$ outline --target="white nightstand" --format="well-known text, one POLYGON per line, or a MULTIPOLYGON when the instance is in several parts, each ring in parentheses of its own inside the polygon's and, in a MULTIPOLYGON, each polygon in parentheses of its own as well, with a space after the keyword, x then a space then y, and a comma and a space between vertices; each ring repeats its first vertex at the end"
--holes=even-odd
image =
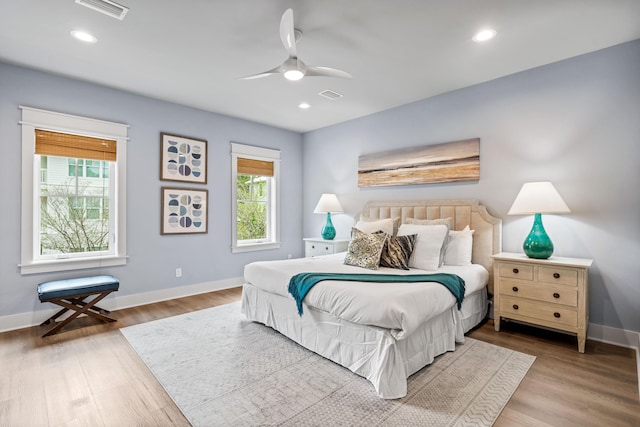
POLYGON ((305 243, 305 257, 311 257, 321 255, 333 254, 346 251, 349 243, 349 239, 343 239, 325 240, 320 237, 315 238, 307 238, 303 239, 305 243))
POLYGON ((588 323, 588 270, 593 261, 588 259, 553 257, 544 260, 529 258, 525 254, 507 253, 500 253, 493 256, 494 262, 494 329, 499 332, 501 317, 552 328, 577 334, 579 352, 584 354, 588 323))

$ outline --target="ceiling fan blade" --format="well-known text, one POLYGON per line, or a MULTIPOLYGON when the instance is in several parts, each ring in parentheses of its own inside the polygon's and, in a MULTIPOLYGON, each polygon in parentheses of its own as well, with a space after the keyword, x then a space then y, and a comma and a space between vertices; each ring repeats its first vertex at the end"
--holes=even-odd
POLYGON ((239 78, 245 80, 247 80, 256 79, 270 76, 270 75, 282 73, 283 72, 282 68, 283 66, 281 65, 279 66, 274 68, 260 73, 243 77, 239 78))
POLYGON ((307 68, 305 76, 315 76, 336 77, 341 78, 350 79, 353 77, 348 73, 341 70, 327 67, 319 66, 312 66, 306 65, 307 68))
POLYGON ((297 53, 295 35, 293 16, 293 12, 292 9, 287 9, 284 13, 281 19, 280 26, 280 34, 281 40, 289 56, 297 57, 297 53))

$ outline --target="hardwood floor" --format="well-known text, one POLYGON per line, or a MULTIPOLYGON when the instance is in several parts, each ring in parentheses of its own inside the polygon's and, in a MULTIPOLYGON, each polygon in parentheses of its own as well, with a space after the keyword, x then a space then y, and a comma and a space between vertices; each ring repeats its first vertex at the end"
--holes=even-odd
MULTIPOLYGON (((102 324, 91 318, 78 319, 67 326, 74 329, 44 339, 40 338, 47 327, 35 327, 0 334, 0 426, 185 426, 189 424, 182 414, 119 332, 119 328, 240 300, 241 288, 236 288, 112 312, 118 323, 102 324)), ((496 426, 640 426, 640 407, 634 351, 598 342, 588 341, 585 355, 577 352, 575 338, 513 323, 505 323, 500 333, 494 332, 491 320, 469 333, 473 338, 534 355, 537 359, 496 422, 496 426)))

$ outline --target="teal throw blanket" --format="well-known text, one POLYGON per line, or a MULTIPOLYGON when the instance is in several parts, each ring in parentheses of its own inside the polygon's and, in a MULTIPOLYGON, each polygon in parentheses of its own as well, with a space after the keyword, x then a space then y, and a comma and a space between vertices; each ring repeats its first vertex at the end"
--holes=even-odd
POLYGON ((463 279, 457 275, 444 273, 428 274, 403 275, 385 274, 352 274, 330 273, 320 273, 308 272, 294 275, 290 280, 288 288, 288 292, 293 296, 296 301, 299 315, 302 316, 303 312, 302 301, 313 286, 319 282, 325 280, 352 281, 375 282, 436 282, 442 284, 453 294, 457 301, 457 307, 460 309, 465 293, 465 283, 463 279))

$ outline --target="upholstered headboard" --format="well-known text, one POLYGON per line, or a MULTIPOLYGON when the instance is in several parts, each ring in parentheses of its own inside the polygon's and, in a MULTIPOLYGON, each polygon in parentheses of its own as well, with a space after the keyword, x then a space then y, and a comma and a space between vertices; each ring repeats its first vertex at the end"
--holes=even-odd
POLYGON ((488 291, 493 294, 493 265, 492 255, 501 252, 502 238, 502 219, 490 215, 487 210, 478 200, 460 199, 442 199, 436 200, 384 201, 374 201, 366 203, 362 210, 363 216, 375 219, 379 219, 401 217, 401 223, 406 223, 406 218, 425 219, 452 218, 453 229, 460 230, 469 225, 470 229, 474 230, 473 239, 472 262, 483 265, 489 272, 489 280, 488 291))

